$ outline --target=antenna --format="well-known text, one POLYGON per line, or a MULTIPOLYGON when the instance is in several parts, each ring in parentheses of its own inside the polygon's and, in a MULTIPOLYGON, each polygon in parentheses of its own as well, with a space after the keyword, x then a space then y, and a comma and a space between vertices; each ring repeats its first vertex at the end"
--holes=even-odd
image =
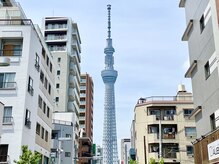
POLYGON ((111 4, 107 5, 108 15, 108 38, 112 37, 111 36, 111 5, 109 5, 111 4))

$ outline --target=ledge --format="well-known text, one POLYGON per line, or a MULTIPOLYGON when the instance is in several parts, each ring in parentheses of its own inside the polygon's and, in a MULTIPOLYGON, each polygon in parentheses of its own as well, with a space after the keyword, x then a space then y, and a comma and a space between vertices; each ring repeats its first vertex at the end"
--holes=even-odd
POLYGON ((184 41, 188 41, 189 37, 193 27, 193 20, 190 20, 184 33, 181 40, 184 41))
POLYGON ((197 67, 197 60, 194 60, 193 62, 188 69, 184 76, 186 77, 184 78, 190 78, 194 69, 197 67))
POLYGON ((9 66, 10 64, 10 58, 8 57, 0 57, 0 66, 9 66))
POLYGON ((188 118, 191 119, 195 117, 198 113, 202 111, 202 106, 197 106, 196 109, 194 109, 188 118))

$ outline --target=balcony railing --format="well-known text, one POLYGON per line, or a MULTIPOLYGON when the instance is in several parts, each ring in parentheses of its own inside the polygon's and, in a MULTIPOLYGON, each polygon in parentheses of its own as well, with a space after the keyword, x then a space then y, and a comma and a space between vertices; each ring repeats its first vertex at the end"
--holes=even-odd
POLYGON ((0 89, 15 89, 16 87, 16 82, 0 82, 0 89))
POLYGON ((22 55, 22 49, 1 49, 0 52, 0 56, 14 57, 18 56, 18 57, 22 55))
MULTIPOLYGON (((177 153, 175 152, 170 152, 165 154, 165 152, 167 151, 163 150, 163 158, 177 158, 177 153)), ((166 150, 169 151, 171 150, 166 150)))
POLYGON ((66 51, 66 46, 50 46, 48 47, 50 51, 66 51))
POLYGON ((0 164, 8 164, 9 160, 9 155, 0 155, 0 164))
POLYGON ((175 139, 176 136, 175 133, 164 133, 163 135, 162 133, 162 138, 165 139, 175 139))
POLYGON ((67 28, 67 24, 49 24, 46 26, 46 30, 51 29, 60 29, 67 28))
POLYGON ((32 22, 31 19, 0 19, 0 26, 3 25, 14 25, 12 26, 17 25, 30 25, 34 27, 32 22))
POLYGON ((67 38, 67 36, 65 35, 52 35, 54 36, 49 36, 45 37, 46 42, 48 40, 66 40, 67 38))
POLYGON ((12 125, 13 123, 13 117, 11 116, 6 116, 4 117, 3 118, 3 125, 12 125))

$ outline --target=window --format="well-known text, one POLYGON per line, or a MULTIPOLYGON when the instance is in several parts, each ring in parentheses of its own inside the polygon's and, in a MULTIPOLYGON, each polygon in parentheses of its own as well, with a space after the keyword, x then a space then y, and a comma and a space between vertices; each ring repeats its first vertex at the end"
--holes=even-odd
POLYGON ((42 55, 45 60, 45 55, 46 57, 45 53, 45 50, 46 49, 42 48, 42 55))
POLYGON ((71 134, 66 134, 66 138, 71 138, 71 134))
POLYGON ((216 129, 216 125, 215 114, 214 113, 210 115, 210 119, 211 129, 212 131, 216 129))
POLYGON ((17 83, 14 82, 15 78, 15 73, 0 73, 0 89, 8 89, 15 88, 16 86, 15 84, 17 83))
POLYGON ((50 71, 52 74, 52 63, 50 61, 50 71))
POLYGON ((56 88, 60 88, 60 84, 58 82, 56 85, 56 88))
POLYGON ((47 103, 43 102, 43 112, 46 113, 46 104, 47 103))
POLYGON ((40 79, 43 84, 44 81, 44 74, 41 70, 40 75, 40 79))
POLYGON ((210 75, 210 67, 209 62, 207 62, 204 67, 205 71, 205 77, 207 80, 210 75))
POLYGON ((49 82, 48 93, 51 94, 51 86, 49 82))
POLYGON ((8 154, 8 145, 4 144, 1 144, 0 147, 0 162, 2 163, 10 163, 8 162, 7 162, 8 154))
POLYGON ((44 128, 42 126, 41 133, 41 138, 44 139, 44 128))
POLYGON ((47 88, 48 82, 47 78, 45 78, 45 81, 44 86, 46 90, 47 88))
POLYGON ((12 124, 13 120, 12 113, 12 107, 10 106, 6 106, 4 107, 3 120, 3 124, 12 124))
POLYGON ((21 56, 22 52, 22 42, 21 38, 20 40, 12 39, 14 40, 7 39, 9 40, 5 40, 1 41, 3 42, 3 56, 21 56))
POLYGON ((203 29, 204 31, 205 25, 204 20, 204 16, 203 14, 200 20, 200 30, 202 34, 203 29))
POLYGON ((47 117, 49 118, 50 113, 50 109, 47 105, 47 117))
POLYGON ((56 99, 56 102, 59 102, 59 97, 56 97, 55 101, 56 99))
POLYGON ((48 142, 48 131, 46 131, 45 136, 45 141, 48 142))
POLYGON ((31 112, 27 109, 26 109, 25 120, 25 126, 27 126, 30 130, 31 126, 31 122, 30 120, 31 112))
POLYGON ((50 139, 58 139, 58 131, 56 130, 52 130, 52 138, 50 139))
POLYGON ((34 91, 33 86, 33 80, 29 75, 28 86, 28 92, 31 93, 29 94, 33 96, 34 91))
POLYGON ((71 157, 71 153, 69 152, 65 152, 65 157, 71 157))
POLYGON ((185 127, 185 136, 191 138, 196 137, 196 128, 194 127, 185 127))
POLYGON ((60 70, 57 70, 57 75, 60 75, 60 70))
POLYGON ((40 135, 40 125, 41 124, 37 123, 36 128, 36 134, 40 135))
POLYGON ((49 65, 49 57, 47 55, 46 59, 46 63, 48 67, 49 65))
POLYGON ((41 96, 38 96, 38 104, 39 108, 43 109, 42 108, 42 101, 43 103, 41 96))
POLYGON ((194 151, 193 146, 186 146, 187 154, 187 156, 193 156, 194 155, 194 151))
POLYGON ((37 53, 36 52, 35 63, 35 67, 39 73, 40 64, 39 66, 39 61, 40 59, 37 53))
POLYGON ((184 115, 184 117, 189 117, 193 110, 194 109, 183 109, 184 115))
POLYGON ((57 62, 61 62, 61 58, 59 57, 57 60, 57 62))

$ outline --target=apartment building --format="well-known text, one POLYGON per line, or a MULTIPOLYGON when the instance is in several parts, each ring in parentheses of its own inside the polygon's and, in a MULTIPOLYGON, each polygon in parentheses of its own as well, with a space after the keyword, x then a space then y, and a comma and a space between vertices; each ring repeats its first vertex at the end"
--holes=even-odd
MULTIPOLYGON (((72 136, 73 140, 73 145, 76 145, 76 148, 74 150, 78 152, 79 142, 78 143, 79 127, 79 114, 80 96, 79 98, 80 90, 80 69, 81 55, 80 57, 81 50, 80 46, 81 42, 78 28, 77 23, 73 22, 71 18, 63 17, 45 17, 43 20, 42 29, 44 37, 49 49, 53 56, 53 59, 57 67, 55 69, 55 86, 56 90, 54 98, 55 103, 54 112, 66 112, 72 117, 73 123, 73 132, 72 136)), ((72 154, 76 154, 73 151, 72 154)))
POLYGON ((191 143, 196 137, 196 132, 195 121, 188 118, 190 114, 193 110, 193 99, 192 94, 186 91, 184 86, 180 84, 178 92, 176 96, 156 96, 145 98, 140 98, 137 103, 135 109, 135 117, 134 121, 135 131, 135 140, 136 160, 140 163, 149 163, 151 157, 158 162, 159 158, 163 158, 165 163, 182 164, 190 164, 194 163, 193 152, 193 146, 191 143))
MULTIPOLYGON (((2 130, 3 116, 4 104, 0 102, 0 143, 1 145, 1 140, 2 130)), ((0 161, 1 161, 1 160, 0 159, 0 161)))
POLYGON ((195 118, 197 129, 197 139, 193 142, 194 146, 195 154, 195 163, 198 164, 212 163, 219 162, 219 156, 213 151, 218 150, 219 136, 218 126, 219 124, 218 120, 219 112, 219 75, 218 68, 219 46, 219 31, 218 27, 219 23, 219 0, 192 0, 194 1, 181 0, 178 6, 185 9, 186 17, 186 22, 187 26, 183 35, 182 40, 184 41, 188 41, 189 54, 190 66, 184 76, 191 79, 194 99, 194 103, 195 109, 190 118, 195 118))
POLYGON ((81 74, 80 89, 80 102, 79 121, 80 132, 79 141, 79 163, 91 163, 92 152, 93 136, 93 81, 91 77, 87 73, 85 74, 81 74))
POLYGON ((0 70, 0 101, 4 103, 3 122, 3 131, 0 148, 0 156, 3 157, 0 162, 11 163, 15 160, 18 160, 21 153, 21 149, 22 145, 27 145, 30 150, 39 152, 42 156, 40 163, 48 163, 50 155, 51 134, 54 91, 54 65, 51 54, 46 45, 38 27, 33 25, 32 21, 26 17, 20 5, 12 0, 1 1, 0 14, 0 64, 2 66, 0 70))
POLYGON ((128 138, 124 138, 126 139, 121 139, 121 157, 120 155, 121 159, 121 164, 129 164, 129 158, 130 160, 129 156, 129 152, 131 147, 131 140, 128 138))

